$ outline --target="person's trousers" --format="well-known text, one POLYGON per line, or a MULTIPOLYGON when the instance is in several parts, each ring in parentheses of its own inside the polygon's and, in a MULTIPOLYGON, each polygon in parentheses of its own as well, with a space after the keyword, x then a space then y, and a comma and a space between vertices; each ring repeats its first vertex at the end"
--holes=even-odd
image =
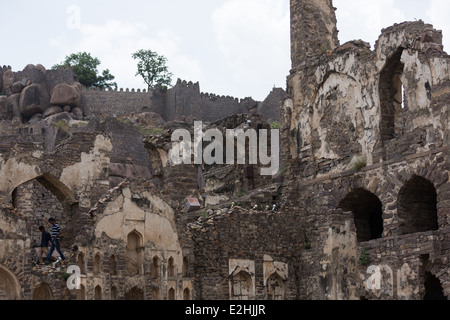
POLYGON ((50 260, 54 250, 56 249, 62 260, 65 260, 65 258, 60 248, 60 245, 59 240, 55 240, 51 242, 50 249, 46 260, 48 261, 52 261, 50 260))
POLYGON ((40 247, 38 251, 38 263, 43 264, 43 260, 42 258, 44 254, 46 258, 47 256, 49 251, 48 247, 40 247))

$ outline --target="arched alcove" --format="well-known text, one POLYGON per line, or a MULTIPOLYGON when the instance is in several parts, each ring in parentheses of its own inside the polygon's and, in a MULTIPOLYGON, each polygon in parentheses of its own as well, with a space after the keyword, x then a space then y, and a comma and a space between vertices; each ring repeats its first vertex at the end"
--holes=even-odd
POLYGON ((83 252, 79 252, 78 256, 77 257, 77 265, 80 269, 81 274, 86 274, 86 265, 85 256, 83 252))
POLYGON ((112 286, 111 289, 111 300, 118 300, 118 290, 116 286, 112 286))
POLYGON ((174 258, 172 257, 171 256, 168 260, 167 270, 168 274, 168 277, 171 278, 175 277, 176 273, 174 261, 174 258))
POLYGON ((97 253, 94 258, 93 270, 94 274, 98 275, 99 274, 102 272, 102 262, 101 255, 98 253, 97 253))
POLYGON ((266 293, 266 299, 269 300, 284 300, 285 298, 285 283, 281 277, 278 273, 274 272, 267 280, 265 289, 266 293))
POLYGON ((339 204, 338 208, 353 213, 358 242, 362 242, 371 240, 381 238, 384 230, 383 223, 383 219, 382 204, 378 197, 365 189, 359 188, 348 194, 339 204))
POLYGON ((437 193, 433 183, 423 177, 417 176, 413 176, 410 180, 406 182, 404 186, 400 191, 398 197, 397 210, 399 222, 399 234, 408 234, 429 231, 438 229, 437 208, 437 193))
POLYGON ((168 292, 168 300, 175 300, 175 292, 174 288, 170 288, 168 292))
POLYGON ((183 291, 183 300, 191 300, 191 294, 189 288, 185 288, 183 291))
POLYGON ((33 300, 52 300, 53 298, 52 290, 51 290, 50 286, 46 283, 42 283, 41 285, 33 290, 32 297, 33 300))
POLYGON ((102 296, 103 294, 101 286, 97 285, 94 290, 94 300, 102 300, 102 296))
POLYGON ((249 273, 244 271, 240 271, 240 272, 232 276, 231 283, 231 300, 252 300, 252 279, 249 273))
POLYGON ((152 279, 159 279, 160 277, 160 260, 156 255, 154 258, 153 256, 151 267, 151 275, 152 279))
POLYGON ((135 230, 128 234, 127 238, 126 259, 126 270, 129 275, 137 275, 142 273, 142 246, 143 248, 142 241, 142 235, 135 230))
POLYGON ((188 277, 189 263, 188 257, 184 256, 186 257, 183 257, 183 261, 182 272, 183 277, 188 277))
POLYGON ((113 275, 117 275, 117 259, 115 255, 111 255, 109 260, 110 274, 113 275))

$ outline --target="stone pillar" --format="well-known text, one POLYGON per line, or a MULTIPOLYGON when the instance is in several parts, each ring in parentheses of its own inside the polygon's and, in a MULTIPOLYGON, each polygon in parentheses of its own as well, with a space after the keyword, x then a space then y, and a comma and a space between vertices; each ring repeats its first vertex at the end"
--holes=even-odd
POLYGON ((306 60, 312 57, 325 53, 329 50, 332 50, 339 46, 338 31, 336 27, 337 23, 335 12, 336 9, 333 7, 332 0, 290 0, 291 10, 291 50, 292 68, 299 66, 306 60))

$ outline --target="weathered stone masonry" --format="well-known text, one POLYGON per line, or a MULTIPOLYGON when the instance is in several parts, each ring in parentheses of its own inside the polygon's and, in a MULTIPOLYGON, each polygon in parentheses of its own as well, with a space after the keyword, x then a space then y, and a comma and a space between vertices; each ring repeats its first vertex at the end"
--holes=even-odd
POLYGON ((421 21, 400 23, 383 30, 374 48, 360 39, 339 45, 332 0, 291 0, 292 69, 287 79, 287 91, 274 89, 264 102, 200 93, 198 84, 181 82, 167 92, 99 91, 81 89, 69 68, 49 71, 42 66, 28 65, 23 72, 15 73, 5 66, 0 72, 0 107, 0 299, 134 300, 187 299, 398 300, 448 299, 450 295, 450 220, 449 147, 450 57, 443 50, 441 32, 421 21), (262 128, 281 125, 281 171, 274 177, 256 177, 259 166, 232 165, 208 166, 191 165, 172 166, 168 156, 171 132, 181 127, 193 130, 191 124, 195 119, 205 121, 205 129, 262 128), (70 291, 65 284, 65 268, 34 266, 35 247, 41 238, 36 227, 46 225, 49 215, 56 217, 65 231, 62 244, 70 265, 77 265, 81 271, 81 288, 70 291), (201 205, 200 211, 186 212, 186 198, 197 198, 201 205))
MULTIPOLYGON (((449 102, 448 87, 450 78, 449 65, 450 58, 442 49, 442 33, 421 21, 398 24, 383 30, 372 52, 369 45, 359 40, 338 46, 333 24, 335 19, 327 13, 335 11, 329 1, 291 1, 293 12, 313 25, 322 23, 321 19, 310 19, 310 10, 300 10, 301 6, 310 6, 325 16, 324 21, 332 21, 328 28, 316 27, 319 33, 309 45, 315 48, 318 36, 325 43, 336 44, 314 55, 293 55, 293 69, 288 79, 288 98, 282 111, 284 119, 284 150, 288 177, 301 177, 288 182, 288 189, 292 200, 288 200, 286 208, 297 212, 299 203, 305 212, 305 227, 311 233, 312 253, 319 254, 317 259, 301 259, 304 271, 308 269, 308 261, 323 272, 302 278, 308 290, 300 296, 306 299, 422 299, 427 293, 428 279, 437 278, 445 296, 449 297, 450 289, 448 263, 449 209, 448 204, 449 156, 449 102), (374 288, 367 284, 373 280, 367 266, 359 266, 358 258, 363 248, 367 250, 371 263, 382 276, 380 286, 374 288), (344 270, 336 267, 335 252, 349 262, 344 270), (345 238, 352 227, 356 225, 356 233, 351 240, 345 238), (336 214, 337 210, 351 213, 345 215, 336 214), (343 245, 348 240, 350 245, 343 245)), ((299 25, 293 25, 293 44, 304 39, 299 25)))

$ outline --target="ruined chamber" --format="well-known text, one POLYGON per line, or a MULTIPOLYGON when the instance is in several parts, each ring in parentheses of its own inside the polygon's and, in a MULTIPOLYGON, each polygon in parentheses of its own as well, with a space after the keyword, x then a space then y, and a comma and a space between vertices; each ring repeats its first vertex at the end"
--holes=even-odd
POLYGON ((421 21, 400 23, 383 30, 372 51, 368 43, 358 40, 339 45, 337 38, 335 13, 331 1, 293 1, 291 3, 292 25, 292 69, 288 81, 288 98, 281 111, 284 122, 282 148, 286 162, 288 179, 286 212, 298 212, 302 215, 310 249, 302 251, 300 261, 300 299, 445 299, 450 296, 449 273, 449 234, 450 230, 449 177, 449 145, 450 58, 443 50, 441 32, 421 21))

